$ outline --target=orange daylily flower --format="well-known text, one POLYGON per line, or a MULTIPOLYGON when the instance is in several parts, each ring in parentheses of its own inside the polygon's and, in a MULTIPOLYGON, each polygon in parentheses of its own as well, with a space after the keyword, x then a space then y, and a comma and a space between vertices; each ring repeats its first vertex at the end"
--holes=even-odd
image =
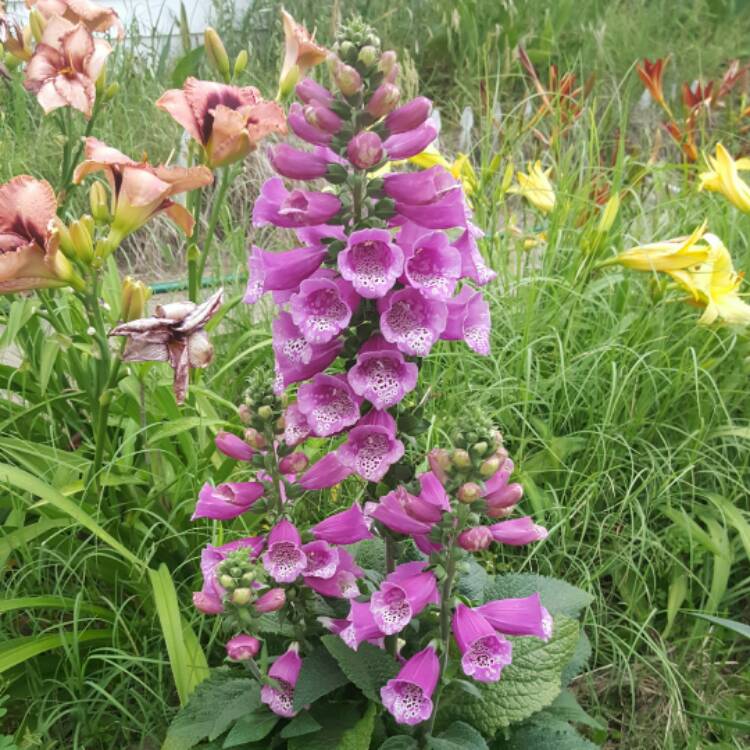
POLYGON ((704 103, 708 104, 712 102, 712 93, 714 82, 710 81, 704 87, 699 81, 693 86, 683 82, 681 89, 683 103, 686 108, 691 110, 699 108, 704 103))
POLYGON ((61 17, 74 24, 81 23, 91 32, 105 32, 111 29, 115 30, 119 38, 124 38, 124 28, 114 8, 102 6, 90 0, 26 0, 27 8, 38 10, 45 19, 49 20, 55 17, 61 17))
POLYGON ((95 83, 111 50, 110 45, 104 40, 94 39, 90 31, 82 24, 75 24, 56 16, 48 22, 43 35, 26 69, 24 87, 36 94, 39 103, 47 114, 60 107, 70 106, 82 112, 87 118, 91 117, 96 94, 95 83))
POLYGON ((699 156, 698 148, 695 142, 694 131, 694 121, 691 117, 686 120, 684 132, 673 119, 663 125, 665 128, 680 147, 688 161, 692 163, 697 161, 699 156))
POLYGON ((172 89, 164 93, 156 103, 157 107, 169 113, 205 150, 207 164, 211 167, 219 167, 239 160, 255 149, 261 140, 272 133, 286 134, 286 122, 283 110, 277 103, 264 100, 255 87, 240 87, 188 78, 182 89, 172 89))
POLYGON ((282 97, 292 91, 298 80, 304 76, 309 69, 325 61, 328 55, 328 50, 324 47, 317 44, 304 26, 298 24, 288 12, 282 9, 281 13, 285 40, 285 52, 279 82, 279 93, 282 97))
POLYGON ((668 107, 664 98, 662 80, 664 71, 670 58, 659 58, 652 62, 646 57, 642 63, 636 65, 636 70, 641 80, 653 98, 663 107, 668 110, 668 107))
POLYGON ((85 143, 85 161, 76 168, 73 178, 74 183, 79 184, 87 175, 101 171, 105 173, 112 192, 112 220, 109 253, 128 235, 142 226, 155 214, 163 212, 182 229, 187 236, 192 236, 194 219, 183 206, 170 199, 174 196, 209 184, 214 180, 211 171, 205 166, 186 168, 175 166, 154 166, 145 161, 137 162, 95 138, 89 137, 85 143))

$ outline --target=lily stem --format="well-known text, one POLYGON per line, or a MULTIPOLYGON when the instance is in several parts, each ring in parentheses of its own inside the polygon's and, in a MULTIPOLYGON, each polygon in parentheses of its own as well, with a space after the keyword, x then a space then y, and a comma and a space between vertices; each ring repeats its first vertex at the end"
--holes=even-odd
POLYGON ((213 199, 203 249, 198 259, 197 274, 197 286, 201 287, 204 272, 213 242, 214 236, 220 213, 222 207, 229 187, 232 181, 232 176, 230 167, 224 167, 222 170, 221 181, 217 192, 213 199))

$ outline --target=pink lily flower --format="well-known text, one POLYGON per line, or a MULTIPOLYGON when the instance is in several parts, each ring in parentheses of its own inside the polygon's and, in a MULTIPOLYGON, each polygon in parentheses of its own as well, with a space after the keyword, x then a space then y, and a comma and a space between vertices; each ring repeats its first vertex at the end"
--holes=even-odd
POLYGON ((26 0, 27 7, 38 10, 44 19, 49 21, 56 16, 61 17, 74 24, 82 23, 90 32, 106 32, 113 28, 121 40, 124 36, 124 27, 117 13, 113 8, 100 5, 90 0, 26 0))
POLYGON ((329 51, 316 43, 305 27, 297 23, 287 11, 281 11, 285 43, 284 55, 279 83, 279 90, 282 95, 289 93, 309 69, 325 61, 329 51))

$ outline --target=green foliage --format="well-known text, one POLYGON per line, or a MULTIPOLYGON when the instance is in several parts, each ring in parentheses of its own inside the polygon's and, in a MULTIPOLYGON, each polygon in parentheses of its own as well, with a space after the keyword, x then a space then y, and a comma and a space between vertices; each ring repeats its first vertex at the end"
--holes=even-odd
POLYGON ((349 680, 339 666, 337 661, 326 648, 320 646, 302 660, 302 666, 295 689, 294 704, 296 710, 313 703, 320 698, 348 683, 349 680))
POLYGON ((427 747, 430 750, 488 750, 488 746, 485 740, 476 729, 461 721, 457 721, 449 726, 446 730, 436 737, 431 737, 427 739, 427 747))
POLYGON ((497 742, 494 746, 495 750, 548 750, 553 747, 557 750, 594 750, 598 747, 583 737, 569 724, 545 712, 541 712, 537 717, 512 732, 509 740, 497 742))

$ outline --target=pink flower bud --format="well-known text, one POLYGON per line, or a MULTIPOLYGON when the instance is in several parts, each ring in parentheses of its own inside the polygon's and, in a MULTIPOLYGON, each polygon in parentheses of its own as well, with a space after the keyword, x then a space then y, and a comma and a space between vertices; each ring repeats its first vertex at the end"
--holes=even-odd
POLYGON ((458 536, 458 545, 467 551, 474 552, 487 549, 493 541, 493 535, 489 528, 484 526, 479 526, 464 531, 458 536))
POLYGON ((342 93, 346 96, 352 96, 357 93, 362 89, 362 81, 361 77, 355 68, 345 64, 336 58, 332 65, 332 75, 335 82, 342 93))
POLYGON ((471 467, 471 458, 467 451, 462 449, 457 449, 453 451, 452 457, 453 465, 460 469, 465 469, 471 467))
POLYGON ((231 458, 238 460, 251 461, 254 452, 250 446, 239 437, 227 432, 220 432, 216 435, 215 442, 216 448, 225 455, 231 458))
POLYGON ((500 458, 494 455, 483 461, 480 467, 480 474, 484 477, 489 477, 495 474, 500 469, 502 464, 500 458))
POLYGON ((306 121, 311 125, 327 133, 334 134, 338 133, 342 126, 342 119, 327 107, 317 102, 313 102, 303 108, 303 113, 306 121))
POLYGON ((254 428, 249 428, 244 432, 245 442, 253 448, 260 450, 264 449, 267 445, 267 442, 265 438, 259 431, 254 428))
POLYGON ((385 75, 388 75, 397 63, 397 56, 396 52, 392 50, 389 50, 382 53, 377 69, 385 75))
POLYGON ((284 474, 297 474, 304 471, 307 467, 309 463, 308 457, 302 452, 295 452, 282 458, 279 464, 280 471, 284 474))
POLYGON ((276 611, 282 608, 286 602, 286 596, 285 591, 281 588, 272 588, 256 600, 254 606, 257 611, 263 613, 267 613, 276 611))
POLYGON ((359 169, 370 169, 381 161, 383 157, 383 151, 381 139, 376 133, 369 131, 362 131, 350 140, 347 149, 347 156, 350 162, 359 169))
POLYGON ((512 508, 519 503, 523 496, 523 487, 517 483, 512 483, 491 494, 486 497, 487 507, 487 512, 490 517, 502 517, 506 514, 499 512, 505 509, 512 508))
POLYGON ((249 407, 245 404, 241 404, 238 408, 238 413, 241 420, 243 424, 249 424, 252 419, 252 413, 249 407))
POLYGON ((386 119, 385 123, 390 133, 404 133, 420 126, 425 122, 431 113, 432 105, 431 101, 424 97, 417 97, 391 112, 386 119))
POLYGON ((448 474, 452 468, 452 463, 450 454, 447 450, 440 448, 433 448, 428 455, 428 461, 431 470, 443 484, 446 482, 448 474))
POLYGON ((460 502, 468 504, 474 502, 480 498, 482 493, 482 488, 477 483, 471 482, 466 482, 458 489, 458 498, 460 502))
POLYGON ((241 661, 254 658, 259 653, 261 646, 261 642, 255 637, 248 635, 241 634, 234 637, 227 642, 226 647, 228 658, 234 661, 241 661))
POLYGON ((382 83, 376 90, 366 105, 366 111, 373 117, 377 119, 383 117, 393 110, 398 102, 400 97, 400 89, 395 85, 391 83, 382 83))

